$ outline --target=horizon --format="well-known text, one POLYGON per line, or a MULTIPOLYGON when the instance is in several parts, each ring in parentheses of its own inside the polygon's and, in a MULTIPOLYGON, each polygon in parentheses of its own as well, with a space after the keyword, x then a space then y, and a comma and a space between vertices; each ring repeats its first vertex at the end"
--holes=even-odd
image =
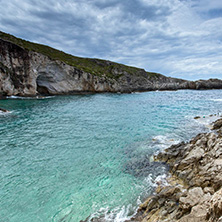
POLYGON ((222 21, 222 3, 218 0, 206 0, 202 1, 194 0, 183 1, 178 0, 160 1, 139 0, 123 2, 116 0, 112 0, 108 3, 103 0, 94 0, 96 1, 85 0, 79 1, 63 0, 59 2, 50 0, 46 1, 41 0, 37 2, 24 0, 22 3, 17 0, 10 0, 6 2, 1 2, 2 6, 5 10, 0 14, 0 29, 5 32, 28 41, 50 46, 69 54, 80 57, 95 58, 112 61, 126 65, 144 69, 149 72, 155 72, 171 77, 192 80, 215 78, 222 79, 222 51, 221 41, 222 32, 220 28, 222 21))

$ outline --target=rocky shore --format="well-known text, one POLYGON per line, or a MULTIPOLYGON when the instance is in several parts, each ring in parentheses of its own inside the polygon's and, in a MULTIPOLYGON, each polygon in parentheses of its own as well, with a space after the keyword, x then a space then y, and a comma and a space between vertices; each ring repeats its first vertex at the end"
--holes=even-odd
POLYGON ((222 119, 219 119, 212 124, 212 131, 208 133, 203 133, 198 135, 186 143, 183 142, 177 145, 173 145, 164 151, 155 156, 155 160, 158 161, 164 162, 169 165, 170 171, 170 176, 168 179, 168 185, 159 184, 153 196, 149 197, 143 204, 141 204, 135 217, 127 221, 128 222, 181 222, 222 222, 222 119))

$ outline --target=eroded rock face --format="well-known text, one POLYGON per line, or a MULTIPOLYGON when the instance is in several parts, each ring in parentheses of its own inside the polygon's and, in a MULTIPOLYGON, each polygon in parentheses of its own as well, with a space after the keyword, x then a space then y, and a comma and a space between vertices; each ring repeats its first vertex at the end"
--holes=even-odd
POLYGON ((4 95, 10 95, 33 96, 37 95, 39 93, 56 95, 57 94, 63 94, 75 92, 91 92, 118 91, 119 89, 115 81, 109 81, 104 77, 95 76, 77 69, 62 62, 53 60, 48 57, 36 52, 28 51, 12 43, 0 39, 0 93, 4 95))
MULTIPOLYGON (((212 79, 207 81, 203 80, 193 82, 164 76, 159 74, 157 75, 149 75, 144 69, 139 69, 133 74, 120 68, 110 68, 110 75, 114 78, 103 75, 98 76, 98 75, 83 71, 75 67, 68 65, 64 62, 50 59, 49 57, 39 53, 27 50, 13 43, 0 39, 0 95, 10 95, 33 96, 40 94, 67 94, 79 92, 123 92, 127 93, 137 91, 164 90, 191 89, 203 89, 222 88, 222 80, 212 79)), ((112 67, 112 62, 104 61, 100 64, 98 59, 94 61, 99 65, 104 66, 104 65, 112 67)))
POLYGON ((138 216, 129 221, 154 222, 152 221, 177 222, 218 222, 222 221, 222 147, 221 124, 222 118, 213 124, 213 129, 217 129, 217 131, 207 133, 199 134, 189 142, 171 146, 163 152, 157 155, 156 159, 166 162, 170 168, 171 176, 169 179, 169 186, 159 186, 156 190, 156 195, 151 197, 141 205, 138 211, 138 216))
POLYGON ((0 93, 4 95, 15 95, 17 94, 32 95, 36 94, 35 85, 36 83, 33 71, 30 66, 30 63, 31 59, 28 51, 27 51, 16 45, 11 44, 11 43, 0 40, 0 93))

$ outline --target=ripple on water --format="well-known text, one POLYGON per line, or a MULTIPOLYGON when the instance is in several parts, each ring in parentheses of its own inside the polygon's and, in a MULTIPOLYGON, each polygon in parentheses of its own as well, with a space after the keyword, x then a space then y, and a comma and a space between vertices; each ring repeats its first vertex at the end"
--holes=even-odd
POLYGON ((214 114, 221 110, 222 91, 218 90, 206 91, 184 91, 170 92, 151 92, 135 94, 107 94, 62 96, 46 98, 15 98, 1 100, 1 105, 12 113, 0 113, 0 177, 1 197, 0 201, 2 221, 64 221, 77 222, 93 215, 108 221, 122 221, 134 214, 139 202, 152 192, 158 180, 164 180, 167 170, 165 166, 159 163, 154 163, 152 157, 154 153, 182 140, 187 140, 203 130, 208 130, 201 124, 197 124, 193 117, 214 114))

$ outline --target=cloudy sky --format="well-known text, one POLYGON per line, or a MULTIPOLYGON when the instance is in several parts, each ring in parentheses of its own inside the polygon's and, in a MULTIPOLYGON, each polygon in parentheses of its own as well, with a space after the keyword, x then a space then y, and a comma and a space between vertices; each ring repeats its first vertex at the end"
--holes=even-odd
POLYGON ((170 76, 188 79, 193 79, 222 78, 222 0, 21 0, 0 0, 1 9, 0 18, 0 30, 31 41, 49 45, 56 48, 77 56, 98 58, 111 60, 117 62, 146 69, 148 71, 155 71, 170 76))

